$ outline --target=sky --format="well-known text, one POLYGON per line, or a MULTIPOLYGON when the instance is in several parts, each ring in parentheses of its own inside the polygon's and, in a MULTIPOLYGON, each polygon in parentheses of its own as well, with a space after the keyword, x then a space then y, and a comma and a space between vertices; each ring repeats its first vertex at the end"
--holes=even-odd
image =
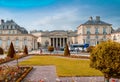
POLYGON ((42 31, 50 30, 48 31, 57 30, 77 30, 77 27, 81 24, 87 21, 91 15, 95 20, 96 15, 97 16, 100 16, 102 21, 112 24, 113 29, 116 29, 120 27, 120 0, 0 0, 0 19, 9 20, 13 20, 19 25, 22 27, 26 28, 28 31, 35 30, 44 30, 42 31))

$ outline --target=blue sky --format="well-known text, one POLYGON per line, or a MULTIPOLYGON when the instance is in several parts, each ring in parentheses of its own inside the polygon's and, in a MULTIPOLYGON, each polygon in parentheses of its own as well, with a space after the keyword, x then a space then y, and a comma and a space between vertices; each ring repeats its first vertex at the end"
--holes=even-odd
POLYGON ((100 16, 102 20, 109 23, 113 25, 113 28, 117 28, 120 27, 120 0, 0 0, 0 19, 10 20, 12 19, 19 25, 26 28, 28 30, 45 30, 76 30, 79 25, 87 21, 90 16, 91 16, 95 19, 96 16, 100 16))

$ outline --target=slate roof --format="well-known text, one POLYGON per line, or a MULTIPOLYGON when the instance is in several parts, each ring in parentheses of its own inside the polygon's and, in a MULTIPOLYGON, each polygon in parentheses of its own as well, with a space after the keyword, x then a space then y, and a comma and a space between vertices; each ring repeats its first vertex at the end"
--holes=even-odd
POLYGON ((25 28, 21 27, 12 20, 7 20, 7 21, 0 24, 0 30, 6 30, 15 29, 20 30, 23 34, 27 34, 28 32, 25 28), (10 28, 6 26, 14 26, 14 28, 10 28))
POLYGON ((117 29, 112 31, 112 33, 116 33, 120 32, 120 28, 117 29))
POLYGON ((110 24, 100 20, 99 18, 99 20, 93 19, 92 20, 92 16, 91 19, 82 24, 83 25, 113 25, 111 24, 110 24))

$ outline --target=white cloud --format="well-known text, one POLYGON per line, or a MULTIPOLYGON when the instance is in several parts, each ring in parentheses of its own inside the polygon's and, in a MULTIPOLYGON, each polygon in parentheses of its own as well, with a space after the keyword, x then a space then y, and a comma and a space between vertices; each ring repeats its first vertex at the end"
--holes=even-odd
POLYGON ((38 29, 42 30, 46 29, 51 30, 73 30, 73 27, 75 31, 76 30, 76 26, 73 25, 75 25, 75 21, 81 20, 77 17, 78 10, 77 9, 69 10, 63 10, 65 9, 61 10, 60 12, 56 12, 52 14, 54 15, 49 14, 51 15, 47 15, 43 17, 38 19, 39 20, 34 21, 33 24, 34 25, 41 28, 38 29))

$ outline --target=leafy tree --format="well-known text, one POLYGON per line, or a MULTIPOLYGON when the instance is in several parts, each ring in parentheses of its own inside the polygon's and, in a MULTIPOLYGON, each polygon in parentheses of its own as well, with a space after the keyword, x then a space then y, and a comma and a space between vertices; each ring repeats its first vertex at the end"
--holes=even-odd
POLYGON ((115 42, 108 40, 110 41, 103 42, 97 45, 91 53, 90 58, 90 65, 91 67, 99 70, 103 73, 105 78, 105 82, 109 82, 109 80, 111 77, 114 78, 120 78, 120 43, 115 42))
POLYGON ((64 50, 64 56, 70 56, 70 53, 67 42, 64 50))
POLYGON ((0 47, 0 55, 3 55, 4 54, 4 50, 0 47))
POLYGON ((94 47, 95 46, 90 46, 87 48, 87 52, 92 52, 92 51, 94 47))
POLYGON ((48 46, 48 50, 50 53, 50 54, 54 51, 54 47, 52 46, 48 46))
POLYGON ((12 42, 11 42, 8 52, 7 56, 11 58, 14 58, 15 52, 14 47, 12 42))
POLYGON ((26 45, 25 44, 24 51, 23 53, 27 55, 28 55, 28 50, 26 45))

